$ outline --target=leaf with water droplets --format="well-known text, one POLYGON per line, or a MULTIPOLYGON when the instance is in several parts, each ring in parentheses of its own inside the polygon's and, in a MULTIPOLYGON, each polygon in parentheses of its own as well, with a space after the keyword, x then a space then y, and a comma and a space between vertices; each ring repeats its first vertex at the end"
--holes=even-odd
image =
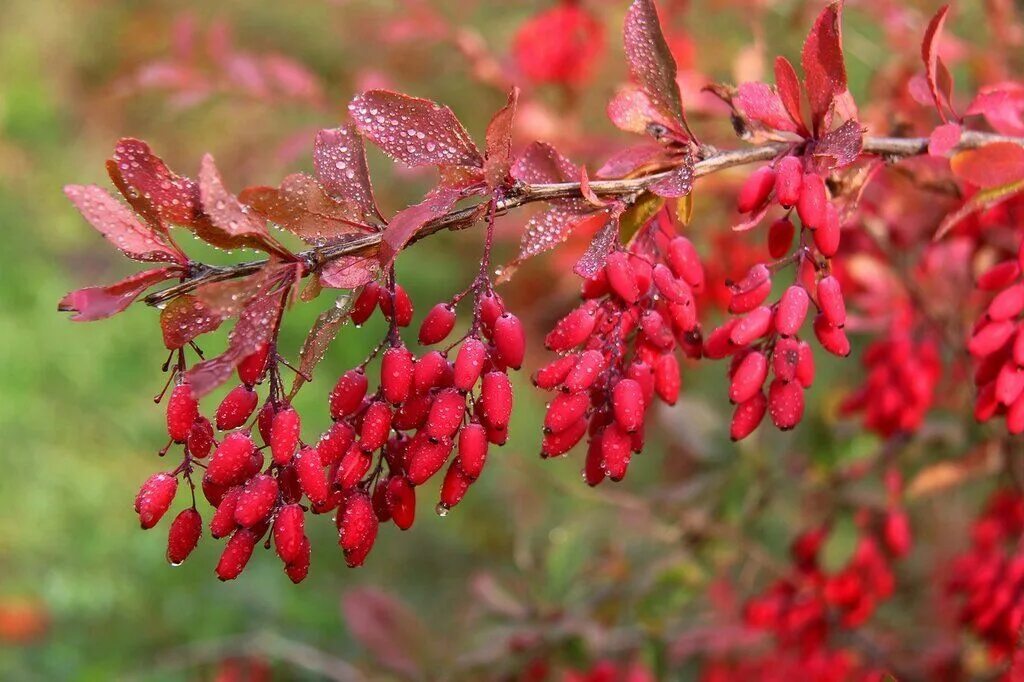
POLYGON ((322 360, 339 330, 350 318, 349 314, 355 299, 354 294, 346 294, 338 297, 332 306, 319 315, 303 343, 299 357, 299 371, 294 378, 288 399, 292 399, 308 378, 312 378, 314 369, 322 360))
POLYGON ((352 204, 359 210, 364 222, 382 222, 383 218, 376 204, 366 160, 363 140, 353 125, 347 124, 338 128, 320 130, 317 134, 313 152, 313 161, 317 178, 327 195, 337 201, 352 204))
POLYGON ((84 288, 67 294, 58 304, 58 311, 75 313, 70 319, 74 321, 93 321, 109 317, 125 309, 148 288, 180 273, 180 269, 176 267, 164 267, 139 272, 111 285, 84 288))
POLYGON ((539 184, 569 182, 574 182, 579 174, 579 168, 550 145, 542 142, 533 142, 526 148, 513 165, 511 172, 513 177, 527 184, 539 184))
POLYGON ((619 224, 618 219, 620 211, 611 215, 606 211, 591 219, 599 219, 605 221, 604 225, 599 228, 585 252, 574 266, 574 272, 581 277, 588 279, 593 277, 597 272, 603 268, 610 253, 619 236, 619 224))
POLYGON ((351 233, 365 233, 375 231, 372 226, 365 225, 362 211, 352 203, 341 203, 328 196, 313 177, 299 173, 288 175, 282 182, 280 188, 262 186, 246 188, 239 195, 240 201, 271 222, 294 234, 307 243, 318 246, 333 242, 351 233))
POLYGON ((687 195, 691 192, 694 176, 693 162, 690 155, 686 154, 680 163, 663 178, 652 184, 649 188, 651 192, 665 198, 679 198, 687 195))
POLYGON ((173 350, 181 348, 200 335, 216 330, 226 317, 215 312, 194 295, 183 295, 174 299, 161 311, 160 322, 164 343, 168 349, 173 350))
POLYGON ((426 165, 444 166, 453 165, 479 168, 483 167, 483 159, 468 133, 449 108, 432 101, 383 90, 371 90, 355 97, 349 105, 349 111, 361 133, 393 158, 411 167, 426 165))
POLYGON ((379 262, 375 251, 369 254, 344 256, 333 260, 324 266, 320 274, 320 283, 326 287, 344 289, 353 289, 366 284, 378 278, 381 271, 379 262))
POLYGON ((618 89, 615 95, 609 102, 606 108, 606 112, 609 118, 615 126, 624 131, 639 134, 652 134, 657 132, 657 126, 666 130, 676 128, 679 124, 660 110, 645 91, 632 84, 628 84, 618 89))
POLYGON ((860 154, 863 146, 863 130, 860 124, 854 120, 849 120, 839 127, 825 134, 814 147, 813 154, 819 165, 824 161, 823 168, 829 170, 846 166, 854 162, 860 154))
POLYGON ((798 128, 796 123, 792 120, 789 113, 776 90, 766 83, 754 82, 740 84, 732 100, 744 117, 769 130, 776 131, 797 132, 798 128))
POLYGON ((380 261, 385 269, 391 265, 398 254, 424 225, 431 220, 441 217, 451 209, 459 198, 460 194, 454 191, 439 188, 429 195, 421 203, 410 206, 396 214, 389 222, 383 234, 380 252, 380 261))
POLYGON ((594 175, 599 178, 618 178, 631 177, 639 173, 648 166, 658 165, 664 160, 664 147, 650 142, 625 148, 617 152, 602 165, 594 175))
POLYGON ((165 238, 139 219, 127 206, 118 201, 105 190, 95 185, 66 185, 63 191, 88 222, 125 255, 135 260, 145 262, 157 262, 186 263, 187 259, 179 250, 167 242, 165 238))
POLYGON ((509 95, 507 104, 494 115, 487 128, 486 138, 485 178, 489 188, 493 189, 505 185, 509 181, 512 161, 511 156, 512 129, 514 122, 519 94, 519 88, 513 88, 509 95))
POLYGON ((631 76, 640 86, 649 99, 652 105, 673 123, 672 127, 687 130, 678 86, 676 82, 676 65, 663 34, 655 5, 652 0, 634 0, 627 13, 624 26, 624 43, 631 76))
POLYGON ((227 348, 223 354, 196 364, 187 372, 186 377, 196 398, 200 398, 210 392, 229 378, 237 365, 242 359, 272 339, 275 333, 277 320, 283 307, 285 295, 278 291, 273 291, 252 300, 241 313, 238 321, 228 337, 227 348))
POLYGON ((127 201, 156 228, 165 231, 171 225, 192 226, 201 214, 198 185, 189 178, 177 175, 157 156, 145 142, 132 138, 122 138, 116 145, 113 157, 107 163, 108 175, 127 201))
POLYGON ((253 212, 225 188, 212 156, 206 153, 202 160, 199 176, 200 195, 203 209, 208 219, 205 224, 197 225, 197 235, 212 245, 221 248, 237 248, 246 247, 290 257, 290 252, 273 238, 268 231, 264 220, 253 212))
POLYGON ((810 104, 814 132, 816 136, 821 135, 828 129, 834 102, 848 91, 847 79, 842 48, 841 19, 841 3, 836 2, 825 8, 818 17, 804 44, 801 61, 805 76, 805 87, 810 104))

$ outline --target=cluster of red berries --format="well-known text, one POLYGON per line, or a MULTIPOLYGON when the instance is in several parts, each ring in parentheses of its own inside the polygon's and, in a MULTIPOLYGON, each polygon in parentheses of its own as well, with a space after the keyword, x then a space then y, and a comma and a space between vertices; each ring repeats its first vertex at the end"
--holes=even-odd
POLYGON ((952 594, 962 599, 959 617, 962 624, 988 645, 993 659, 1004 660, 1016 651, 1024 621, 1024 605, 1020 597, 1024 589, 1024 554, 1020 546, 1020 538, 1024 530, 1024 499, 1018 491, 998 490, 991 497, 982 515, 973 522, 971 548, 954 561, 948 586, 952 594))
POLYGON ((817 660, 830 657, 830 635, 838 628, 853 629, 864 623, 873 613, 878 605, 892 595, 895 585, 892 562, 909 551, 911 542, 910 528, 905 513, 893 497, 890 507, 880 512, 859 511, 856 518, 861 533, 852 555, 844 567, 833 573, 826 572, 819 563, 820 552, 829 535, 828 527, 815 528, 797 537, 791 548, 792 574, 775 582, 767 591, 747 602, 744 615, 748 627, 772 632, 780 651, 795 653, 800 659, 817 660))
POLYGON ((885 438, 898 433, 912 433, 920 427, 934 400, 936 388, 942 373, 942 365, 938 347, 932 339, 916 339, 907 316, 900 315, 895 318, 886 336, 870 343, 864 354, 863 363, 867 369, 867 379, 863 385, 844 399, 839 411, 847 415, 863 412, 865 427, 885 438))
POLYGON ((749 177, 740 192, 737 206, 742 213, 758 214, 753 223, 767 210, 773 198, 786 209, 796 208, 804 230, 811 232, 816 251, 804 242, 789 255, 795 229, 788 215, 776 220, 769 229, 769 254, 778 261, 768 264, 756 262, 740 280, 730 284, 729 312, 735 315, 706 336, 703 352, 706 357, 718 359, 731 356, 729 398, 736 406, 729 431, 733 440, 743 439, 755 430, 767 413, 777 429, 790 430, 801 421, 804 411, 804 391, 814 382, 814 356, 809 344, 798 336, 813 302, 817 310, 812 329, 822 348, 840 357, 850 354, 850 344, 844 330, 846 309, 840 283, 829 271, 828 260, 838 249, 840 229, 838 214, 829 200, 823 180, 817 173, 804 173, 801 159, 787 155, 775 165, 760 168, 749 177), (795 283, 787 288, 776 303, 765 303, 772 292, 773 273, 790 264, 796 265, 795 283), (764 385, 772 375, 766 394, 764 385))
MULTIPOLYGON (((442 515, 461 500, 469 486, 482 472, 490 444, 505 444, 513 397, 507 370, 521 367, 526 341, 521 323, 489 288, 478 293, 473 326, 462 340, 453 363, 443 351, 431 351, 417 359, 401 340, 397 330, 412 323, 413 306, 401 286, 383 287, 374 283, 365 287, 349 312, 354 322, 361 325, 378 307, 392 324, 385 342, 360 366, 341 375, 330 394, 329 409, 334 422, 313 446, 301 441, 301 416, 281 395, 273 346, 268 344, 238 364, 241 385, 231 390, 216 409, 215 428, 228 433, 217 443, 213 424, 201 415, 188 383, 178 382, 167 403, 167 423, 172 442, 184 444, 184 459, 177 469, 150 477, 137 495, 136 508, 144 529, 154 527, 169 508, 177 490, 179 474, 191 484, 194 465, 205 469, 201 488, 215 510, 209 526, 213 538, 229 537, 216 571, 223 581, 239 576, 257 545, 269 531, 289 578, 299 583, 309 571, 310 547, 304 530, 306 510, 320 515, 334 511, 340 545, 350 566, 361 566, 374 543, 380 522, 392 521, 403 531, 414 523, 416 490, 446 464, 456 447, 458 453, 447 469, 437 509, 442 515), (259 400, 254 387, 269 373, 272 380, 268 398, 252 424, 259 400), (380 353, 379 387, 371 394, 365 367, 380 353), (258 448, 251 434, 255 425, 264 445, 258 448), (266 463, 263 448, 270 449, 270 462, 266 463)), ((176 565, 187 558, 202 535, 202 521, 194 503, 176 517, 169 532, 168 560, 176 565)), ((432 308, 418 332, 424 346, 442 342, 454 329, 458 299, 432 308)))
POLYGON ((1021 277, 1024 260, 1024 244, 1016 258, 1000 262, 988 269, 978 280, 978 288, 987 292, 997 292, 983 315, 974 326, 966 348, 979 361, 974 376, 974 382, 978 389, 975 408, 975 419, 984 422, 998 415, 1005 417, 1008 431, 1013 434, 1024 433, 1024 329, 1019 318, 1024 310, 1024 281, 1021 277))
POLYGON ((534 374, 534 383, 540 388, 557 392, 546 411, 541 456, 554 457, 566 454, 589 433, 588 448, 583 474, 588 484, 596 485, 605 479, 622 480, 633 454, 643 449, 645 418, 656 397, 670 405, 676 402, 682 384, 677 347, 690 357, 700 357, 701 335, 693 293, 704 286, 704 273, 696 251, 689 239, 676 235, 667 216, 660 214, 635 235, 629 246, 612 251, 602 269, 582 284, 583 303, 557 322, 544 341, 547 348, 561 355, 534 374))

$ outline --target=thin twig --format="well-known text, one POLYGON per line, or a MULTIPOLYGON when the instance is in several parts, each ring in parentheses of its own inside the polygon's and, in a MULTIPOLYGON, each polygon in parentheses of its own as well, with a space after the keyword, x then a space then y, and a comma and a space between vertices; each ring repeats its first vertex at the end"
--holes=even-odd
MULTIPOLYGON (((146 296, 142 301, 151 306, 160 306, 205 284, 239 278, 255 273, 266 264, 267 259, 224 266, 196 265, 185 281, 146 296)), ((791 143, 773 142, 748 148, 713 153, 695 163, 693 176, 700 177, 729 168, 772 159, 790 147, 791 143)), ((380 244, 383 233, 378 232, 356 236, 337 243, 311 249, 297 254, 305 265, 303 277, 338 258, 367 252, 380 244)), ((581 197, 581 186, 579 182, 525 185, 507 197, 495 202, 495 214, 500 215, 520 206, 541 201, 581 197)), ((867 137, 863 143, 863 152, 894 159, 927 153, 929 138, 867 137)), ((626 196, 640 192, 672 172, 667 170, 636 178, 593 181, 589 183, 590 189, 599 196, 611 197, 626 196)), ((467 227, 479 213, 479 205, 455 210, 425 224, 412 239, 417 241, 440 231, 467 227)), ((986 133, 970 131, 963 133, 956 150, 972 149, 993 142, 1006 141, 1024 145, 1024 139, 986 133)))

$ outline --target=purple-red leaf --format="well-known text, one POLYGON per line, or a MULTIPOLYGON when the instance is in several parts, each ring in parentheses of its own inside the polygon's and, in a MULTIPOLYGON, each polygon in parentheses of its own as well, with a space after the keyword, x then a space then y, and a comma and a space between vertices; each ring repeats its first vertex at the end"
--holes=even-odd
POLYGON ((355 299, 355 295, 342 295, 337 298, 332 306, 319 315, 303 343, 299 357, 299 370, 294 379, 289 396, 294 397, 301 385, 313 376, 314 369, 322 360, 340 328, 350 319, 350 313, 355 299))
POLYGON ((1024 135, 1024 85, 1013 82, 1005 82, 999 84, 983 87, 967 109, 967 115, 983 115, 988 123, 999 133, 1016 136, 1024 135))
POLYGON ((606 113, 615 126, 624 131, 640 134, 648 134, 654 132, 654 126, 660 126, 666 129, 671 129, 677 127, 678 123, 658 109, 647 94, 635 85, 627 84, 618 90, 606 107, 606 113))
POLYGON ((172 266, 153 269, 139 272, 111 285, 85 288, 67 294, 58 305, 58 311, 75 313, 70 319, 74 321, 92 321, 109 317, 125 309, 148 288, 180 273, 180 269, 172 266))
POLYGON ((627 13, 624 26, 624 44, 631 77, 638 83, 654 107, 674 123, 673 128, 687 130, 679 89, 676 80, 676 64, 662 32, 657 10, 652 0, 634 0, 627 13))
POLYGON ((213 331, 218 328, 224 319, 222 315, 218 314, 194 295, 183 295, 171 300, 161 312, 160 321, 163 339, 166 347, 171 350, 182 348, 191 341, 202 334, 213 331))
POLYGON ((619 236, 619 225, 618 214, 610 215, 606 212, 602 212, 600 219, 606 221, 597 231, 587 249, 574 266, 574 273, 585 279, 592 278, 605 265, 607 258, 619 236))
POLYGON ((488 126, 485 139, 486 143, 486 154, 484 170, 485 178, 489 188, 494 189, 507 183, 510 177, 512 159, 511 154, 512 132, 519 94, 519 88, 513 88, 509 95, 507 104, 495 114, 488 126))
POLYGON ((944 5, 932 18, 926 30, 921 47, 921 55, 924 62, 926 81, 937 111, 944 122, 946 121, 946 114, 943 108, 950 106, 949 99, 940 94, 940 77, 948 81, 951 91, 952 81, 947 72, 945 76, 940 76, 940 64, 938 44, 949 10, 949 5, 944 5))
POLYGON ((165 262, 185 264, 188 259, 176 248, 166 241, 165 237, 140 220, 127 206, 118 201, 105 190, 95 185, 68 185, 63 189, 66 195, 90 224, 100 232, 110 242, 127 256, 135 260, 145 262, 165 262))
POLYGON ((349 111, 361 133, 393 158, 410 166, 434 165, 439 166, 455 165, 480 168, 484 165, 480 153, 467 132, 449 108, 429 100, 383 90, 371 90, 355 97, 349 105, 349 111))
POLYGON ((364 224, 364 213, 355 204, 337 201, 325 194, 323 189, 313 177, 299 173, 288 175, 282 182, 280 188, 266 187, 250 187, 240 193, 239 200, 261 216, 294 234, 307 243, 319 246, 353 233, 366 233, 374 229, 364 224))
POLYGON ((383 233, 380 254, 381 263, 386 268, 392 264, 397 255, 426 223, 447 213, 454 205, 459 198, 459 193, 451 190, 439 189, 432 193, 423 201, 399 212, 391 219, 383 233))
POLYGON ((169 225, 193 226, 200 214, 198 185, 192 179, 174 174, 159 157, 154 154, 146 143, 138 139, 122 138, 116 145, 113 157, 107 163, 108 175, 128 202, 156 228, 166 231, 169 225))
POLYGON ((207 225, 197 228, 197 234, 211 245, 223 248, 234 248, 247 247, 287 256, 290 253, 271 236, 265 224, 265 220, 254 213, 225 188, 212 156, 207 153, 202 159, 199 177, 200 194, 203 209, 209 220, 207 225))
POLYGON ((790 118, 796 126, 799 134, 804 137, 809 137, 809 132, 805 123, 801 95, 801 85, 795 69, 790 61, 784 57, 778 56, 774 64, 774 73, 779 97, 790 118))
POLYGON ((741 84, 733 101, 745 117, 760 124, 770 130, 797 132, 799 127, 792 119, 789 112, 783 103, 778 93, 768 84, 757 82, 741 84))
POLYGON ((846 92, 848 87, 842 49, 841 24, 841 4, 837 2, 825 8, 818 17, 804 44, 801 61, 805 76, 805 86, 810 104, 814 134, 821 135, 828 129, 834 101, 846 92))
POLYGON ((858 122, 854 120, 848 120, 838 128, 825 134, 814 147, 813 154, 819 162, 824 161, 823 167, 827 169, 840 168, 850 164, 857 159, 862 149, 863 141, 863 130, 858 122))
POLYGON ((318 132, 313 151, 313 161, 317 178, 327 195, 337 201, 354 205, 359 211, 365 221, 384 221, 376 205, 365 156, 365 151, 362 138, 353 125, 348 124, 335 129, 325 129, 318 132))
POLYGON ((599 178, 620 178, 629 176, 639 171, 647 165, 663 160, 664 148, 660 144, 645 143, 623 149, 617 152, 602 165, 594 175, 599 178))
POLYGON ((672 169, 667 176, 650 185, 649 190, 659 196, 667 198, 679 198, 687 195, 691 192, 694 176, 693 162, 688 153, 679 165, 672 169))
POLYGON ((237 365, 242 359, 256 350, 262 345, 270 341, 275 332, 277 319, 283 307, 284 297, 280 291, 271 291, 251 301, 240 314, 238 321, 228 337, 227 349, 221 355, 196 364, 188 371, 186 376, 196 398, 200 398, 210 392, 229 378, 237 365))
POLYGON ((983 189, 1008 185, 1024 179, 1024 147, 1013 142, 994 142, 978 148, 962 151, 953 156, 950 162, 952 171, 960 180, 983 189))
POLYGON ((325 265, 320 274, 320 283, 326 287, 344 289, 353 289, 366 284, 380 277, 380 264, 375 253, 371 255, 354 255, 337 258, 325 265))

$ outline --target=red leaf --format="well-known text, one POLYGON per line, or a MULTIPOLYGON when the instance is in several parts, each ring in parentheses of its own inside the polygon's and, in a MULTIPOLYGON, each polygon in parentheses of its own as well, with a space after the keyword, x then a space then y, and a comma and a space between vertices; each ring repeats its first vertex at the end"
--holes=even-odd
POLYGON ((385 269, 392 264, 397 255, 426 223, 447 213, 461 196, 458 192, 441 189, 431 194, 422 202, 402 210, 391 219, 383 233, 380 254, 380 260, 385 269))
POLYGON ((271 236, 263 219, 255 215, 223 186, 223 182, 211 155, 205 154, 202 160, 199 176, 200 195, 203 208, 210 221, 202 230, 196 229, 199 236, 212 245, 222 248, 234 248, 247 247, 287 256, 291 254, 271 236))
POLYGON ((553 249, 568 238, 582 219, 579 211, 574 207, 567 207, 563 205, 555 205, 546 211, 530 218, 525 228, 519 252, 513 264, 517 264, 529 258, 553 249))
POLYGON ((821 161, 824 156, 826 161, 824 168, 830 169, 842 167, 848 165, 857 159, 861 151, 863 143, 863 130, 858 122, 854 120, 848 120, 838 128, 825 134, 814 147, 813 152, 814 156, 821 161))
POLYGON ((371 588, 359 588, 347 591, 342 600, 342 608, 346 625, 355 639, 382 665, 412 679, 421 677, 421 663, 439 645, 412 611, 396 599, 379 590, 371 588))
POLYGON ((733 100, 743 115, 770 130, 797 132, 798 128, 790 116, 778 93, 768 84, 756 82, 741 84, 733 100))
POLYGON ((664 148, 658 144, 646 143, 625 148, 617 152, 602 165, 594 175, 599 178, 620 178, 629 176, 639 171, 647 165, 662 160, 664 153, 664 148))
POLYGON ((990 86, 983 87, 967 109, 967 115, 983 115, 988 123, 999 133, 1016 136, 1024 135, 1024 85, 1013 82, 1006 82, 990 86))
POLYGON ((805 75, 805 86, 810 104, 814 134, 821 135, 829 126, 833 104, 836 99, 847 91, 847 79, 842 50, 841 23, 841 4, 837 2, 826 7, 818 17, 804 45, 801 62, 805 75))
POLYGON ((355 295, 340 295, 330 308, 322 312, 314 323, 302 345, 299 357, 299 371, 295 376, 290 392, 290 398, 295 396, 300 387, 308 378, 312 378, 314 369, 322 360, 341 327, 350 319, 350 313, 355 300, 355 295))
POLYGON ((287 176, 282 182, 280 188, 264 187, 253 187, 245 189, 239 196, 239 200, 250 207, 261 216, 294 234, 309 244, 320 245, 335 241, 346 235, 374 231, 371 227, 365 225, 362 211, 353 203, 340 203, 325 194, 323 189, 315 179, 305 174, 297 173, 287 176))
POLYGON ((1024 147, 1013 142, 994 142, 975 149, 962 151, 953 156, 950 163, 952 171, 960 180, 983 189, 1007 185, 1024 179, 1024 147))
POLYGON ((945 5, 933 16, 926 30, 921 47, 921 55, 924 62, 926 79, 935 106, 942 120, 946 122, 946 115, 942 106, 949 106, 948 98, 944 103, 939 91, 939 63, 938 44, 949 10, 949 6, 945 5))
POLYGON ((200 398, 210 392, 229 378, 239 362, 273 337, 276 327, 276 323, 284 302, 284 295, 279 291, 272 291, 250 301, 240 315, 238 321, 228 337, 227 348, 223 354, 196 364, 187 373, 187 379, 196 398, 200 398))
POLYGON ((775 59, 774 70, 776 85, 780 99, 790 118, 797 127, 797 132, 804 137, 809 137, 809 132, 804 122, 804 116, 802 104, 800 82, 792 63, 784 57, 780 56, 775 59))
POLYGON ((161 312, 160 321, 163 338, 166 347, 171 350, 181 348, 200 335, 217 329, 225 318, 212 310, 198 298, 192 295, 182 295, 172 300, 161 312))
POLYGON ((105 190, 95 185, 67 185, 64 189, 65 194, 90 224, 94 227, 110 242, 127 256, 135 260, 145 262, 167 262, 184 264, 188 260, 179 250, 167 242, 163 236, 144 223, 123 204, 118 201, 105 190))
POLYGON ((327 195, 339 202, 349 203, 357 207, 365 221, 383 222, 383 218, 376 205, 365 156, 365 151, 362 138, 353 125, 349 124, 335 129, 325 129, 317 133, 313 154, 313 160, 317 178, 327 195))
POLYGON ((959 142, 962 134, 962 128, 960 124, 956 123, 946 123, 935 128, 929 138, 928 153, 933 156, 944 156, 954 149, 959 142))
POLYGON ((444 166, 451 165, 482 168, 483 159, 468 133, 449 108, 428 100, 383 90, 371 90, 355 97, 349 105, 349 111, 361 133, 372 141, 388 155, 412 167, 426 165, 444 166))
POLYGON ((579 174, 579 168, 550 145, 542 142, 532 142, 523 152, 516 161, 511 170, 512 177, 528 184, 539 184, 569 182, 575 181, 579 174))
POLYGON ((342 289, 353 289, 366 284, 380 277, 380 263, 374 256, 358 255, 353 255, 335 259, 325 265, 320 274, 320 281, 323 286, 342 289))
POLYGON ((662 32, 656 8, 652 0, 634 0, 627 13, 624 26, 624 43, 631 76, 640 86, 654 107, 674 123, 673 127, 687 131, 679 89, 676 80, 676 64, 662 32))
POLYGON ((679 198, 687 195, 691 192, 694 176, 693 161, 687 154, 682 163, 675 168, 664 178, 652 184, 649 188, 653 193, 666 198, 679 198))
POLYGON ((58 305, 58 311, 75 313, 70 319, 74 321, 92 321, 109 317, 124 310, 142 293, 151 286, 177 275, 181 269, 172 266, 153 269, 139 272, 111 285, 85 288, 70 293, 63 298, 58 305))
POLYGON ((645 92, 632 84, 628 84, 619 89, 606 108, 607 114, 615 126, 624 131, 640 134, 649 134, 654 124, 668 129, 674 129, 678 124, 659 110, 645 92))
POLYGON ((201 213, 198 186, 192 179, 174 174, 159 157, 154 154, 145 142, 131 138, 122 138, 116 145, 113 158, 107 162, 107 170, 111 179, 128 202, 155 227, 165 230, 170 225, 192 226, 201 213))
POLYGON ((611 216, 606 211, 593 217, 606 222, 603 226, 599 227, 587 249, 577 262, 573 269, 576 274, 583 278, 588 279, 594 276, 605 265, 607 258, 619 236, 619 226, 618 215, 611 216))
POLYGON ((513 88, 509 95, 507 104, 495 114, 488 126, 486 133, 486 139, 485 178, 489 188, 493 189, 506 184, 509 180, 512 160, 511 155, 512 130, 519 96, 519 88, 513 88))

